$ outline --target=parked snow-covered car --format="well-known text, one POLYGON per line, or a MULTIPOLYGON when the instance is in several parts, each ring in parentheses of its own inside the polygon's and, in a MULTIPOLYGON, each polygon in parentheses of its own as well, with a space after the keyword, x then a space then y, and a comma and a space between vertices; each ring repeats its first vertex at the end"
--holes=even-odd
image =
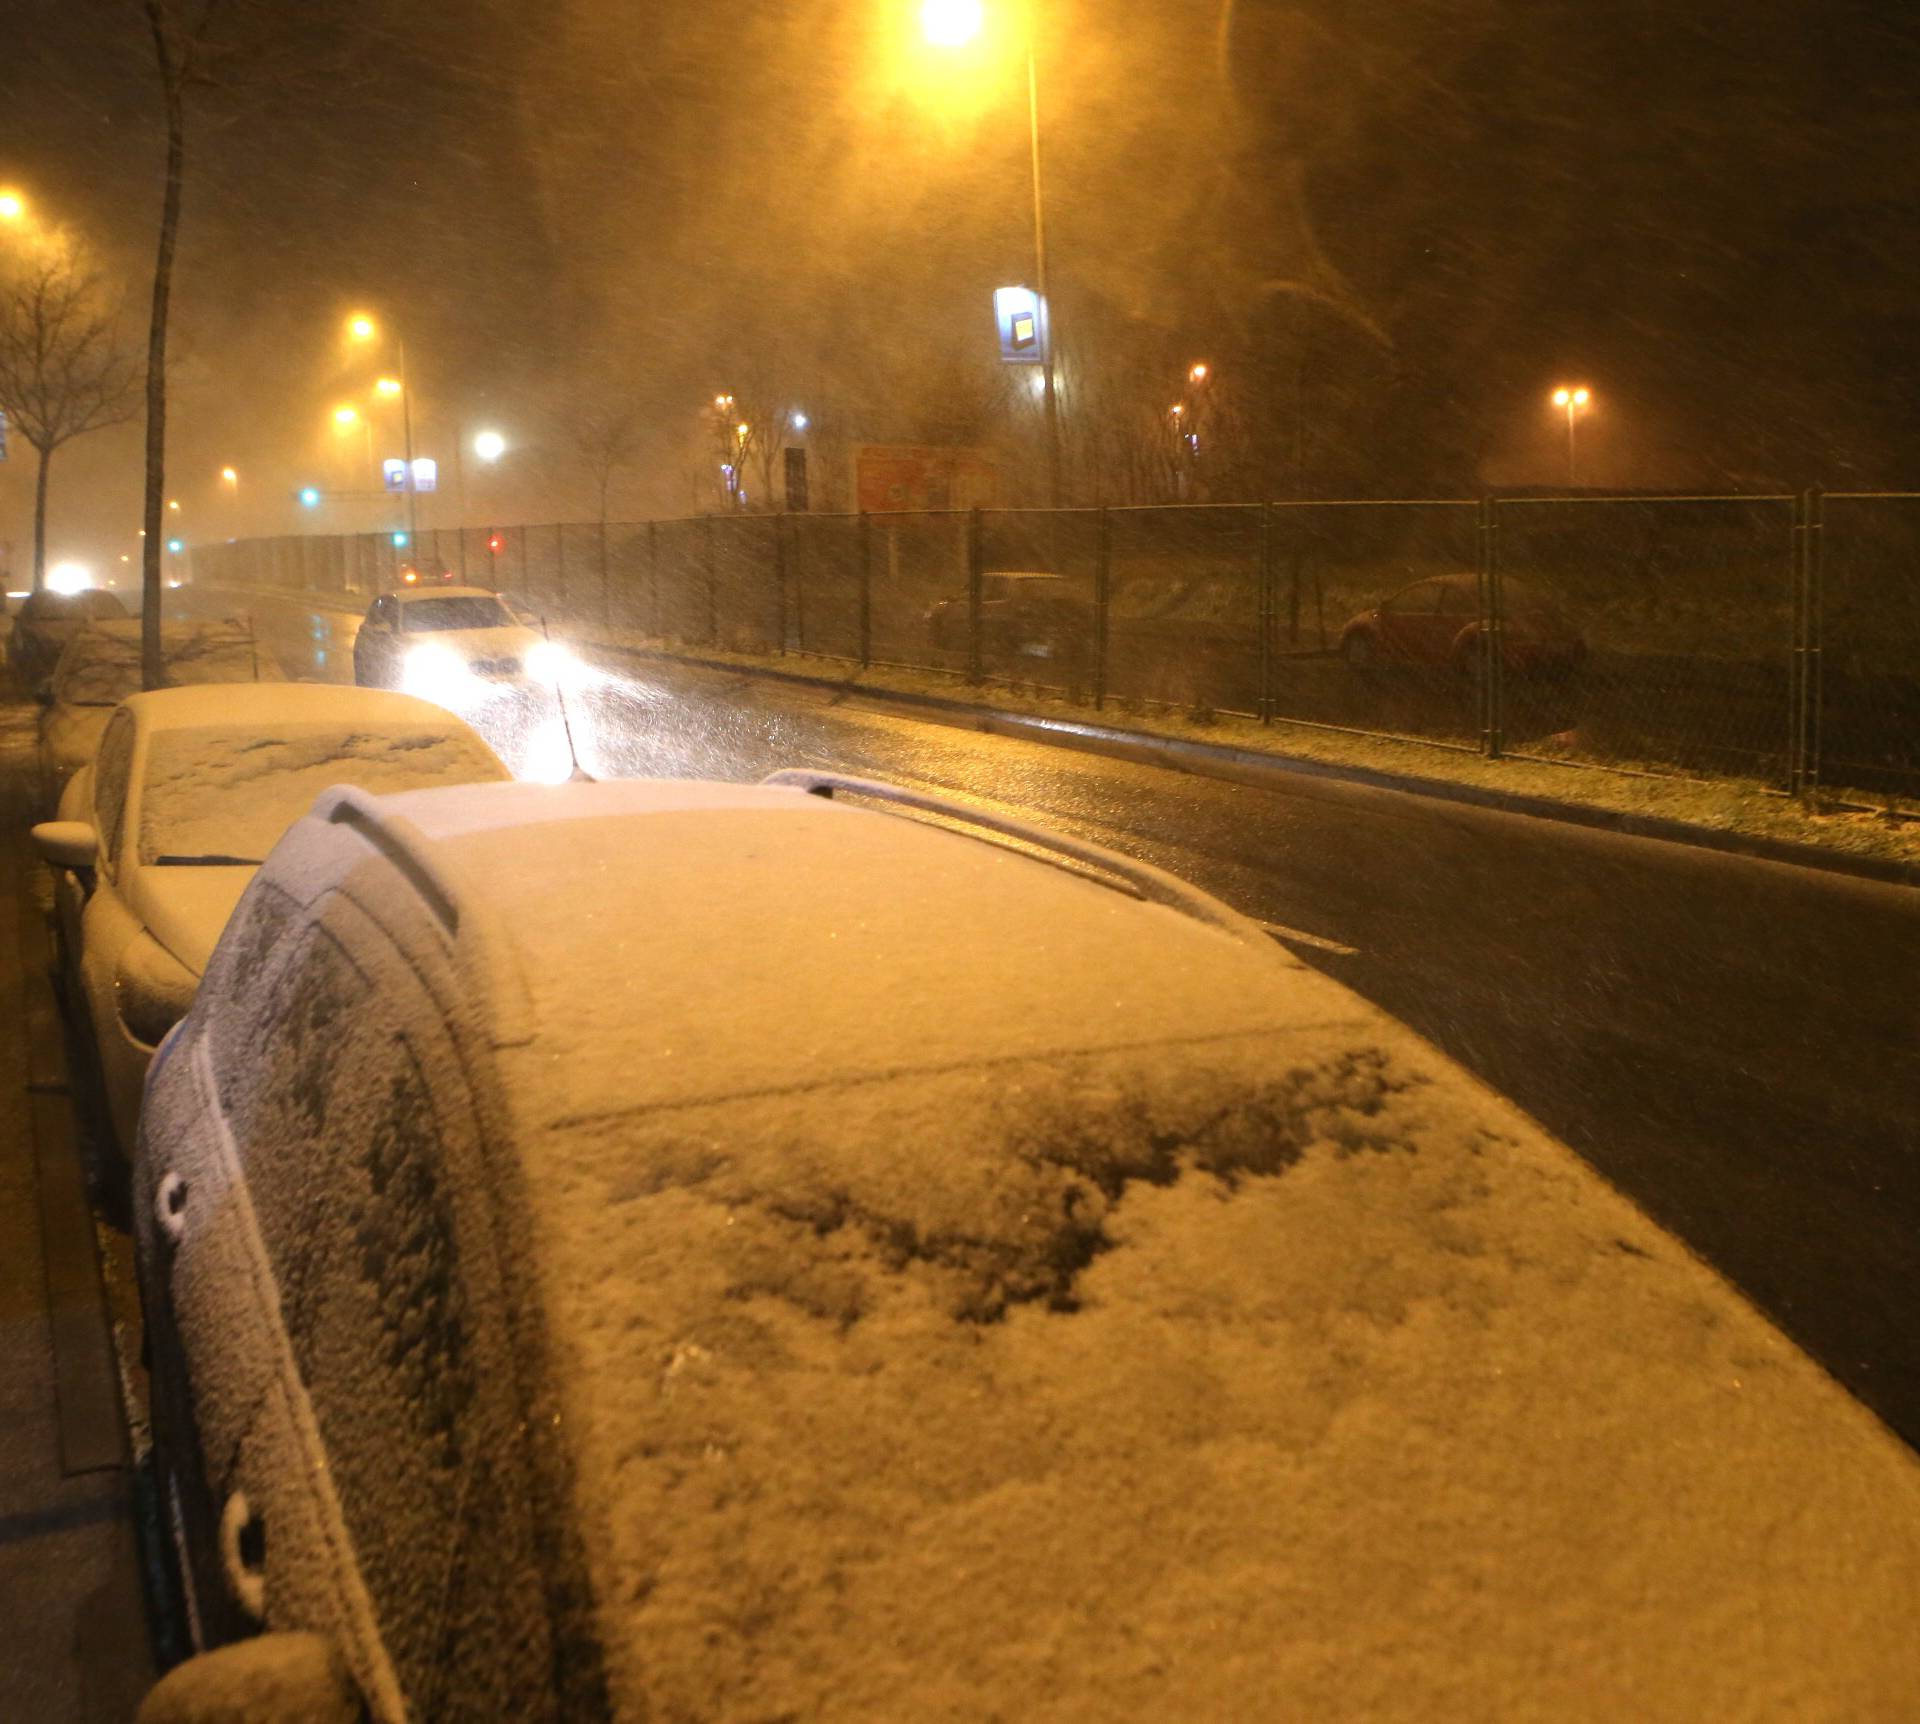
POLYGON ((44 589, 27 595, 14 614, 7 644, 8 663, 16 685, 23 694, 34 694, 52 673, 67 643, 89 622, 127 618, 126 606, 112 591, 90 588, 72 594, 44 589))
MULTIPOLYGON (((142 688, 140 619, 94 622, 80 629, 65 646, 44 697, 38 725, 38 760, 43 811, 52 812, 71 776, 92 759, 114 707, 142 688)), ((208 622, 167 622, 162 627, 162 660, 166 686, 285 682, 285 673, 274 655, 258 643, 250 624, 232 619, 208 622)))
POLYGON ((202 1644, 233 1641, 348 1717, 357 1692, 374 1720, 1485 1718, 1757 1715, 1897 1716, 1920 1684, 1920 1466, 1744 1301, 1538 1128, 1413 1036, 1220 904, 1143 864, 954 802, 801 773, 763 787, 638 782, 324 795, 270 855, 221 938, 194 1006, 154 1063, 135 1168, 137 1263, 152 1350, 156 1452, 202 1644))
POLYGON ((263 684, 136 693, 111 710, 95 760, 68 783, 57 820, 34 828, 35 845, 57 871, 56 912, 70 1001, 91 1032, 112 1124, 120 1144, 131 1149, 144 1079, 153 1049, 189 1004, 214 943, 255 870, 282 833, 329 785, 354 784, 385 791, 503 779, 508 771, 479 736, 454 715, 404 695, 311 685, 263 684))

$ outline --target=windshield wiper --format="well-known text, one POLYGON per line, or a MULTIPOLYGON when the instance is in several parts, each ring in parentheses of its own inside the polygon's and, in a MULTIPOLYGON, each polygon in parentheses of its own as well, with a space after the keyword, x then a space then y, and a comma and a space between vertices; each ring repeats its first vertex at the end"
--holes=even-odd
POLYGON ((263 865, 259 859, 243 857, 220 853, 191 855, 162 855, 154 859, 153 866, 242 866, 257 867, 263 865))

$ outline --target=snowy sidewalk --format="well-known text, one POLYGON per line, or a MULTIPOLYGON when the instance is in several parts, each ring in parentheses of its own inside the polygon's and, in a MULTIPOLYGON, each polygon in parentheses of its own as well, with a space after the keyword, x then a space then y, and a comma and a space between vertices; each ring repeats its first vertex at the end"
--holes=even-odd
POLYGON ((34 896, 25 831, 31 816, 32 708, 0 706, 0 872, 7 902, 0 909, 0 987, 7 1001, 11 1032, 0 1036, 0 1718, 43 1724, 125 1724, 153 1677, 133 1524, 132 1472, 95 1251, 94 1226, 74 1137, 59 1026, 46 974, 44 922, 34 896))

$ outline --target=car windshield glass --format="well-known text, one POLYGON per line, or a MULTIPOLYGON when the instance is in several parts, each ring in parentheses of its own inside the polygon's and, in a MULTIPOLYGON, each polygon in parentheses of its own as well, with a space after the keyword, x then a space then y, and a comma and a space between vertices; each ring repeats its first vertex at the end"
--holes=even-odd
POLYGON ((150 742, 141 796, 139 851, 145 865, 213 865, 260 862, 285 830, 329 787, 348 783, 377 795, 444 784, 498 780, 507 776, 503 766, 474 733, 452 720, 445 724, 344 726, 337 724, 288 725, 263 736, 258 728, 210 727, 157 731, 150 742))
POLYGON ((402 630, 409 633, 480 629, 513 626, 515 618, 495 596, 451 596, 417 599, 401 605, 402 630))

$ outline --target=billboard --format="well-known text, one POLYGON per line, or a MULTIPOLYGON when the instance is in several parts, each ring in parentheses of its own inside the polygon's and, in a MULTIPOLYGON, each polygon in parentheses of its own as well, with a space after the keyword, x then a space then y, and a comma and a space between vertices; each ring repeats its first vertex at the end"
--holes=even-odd
POLYGON ((991 458, 977 449, 941 446, 859 445, 854 450, 856 507, 867 512, 994 507, 998 503, 998 468, 991 458))

